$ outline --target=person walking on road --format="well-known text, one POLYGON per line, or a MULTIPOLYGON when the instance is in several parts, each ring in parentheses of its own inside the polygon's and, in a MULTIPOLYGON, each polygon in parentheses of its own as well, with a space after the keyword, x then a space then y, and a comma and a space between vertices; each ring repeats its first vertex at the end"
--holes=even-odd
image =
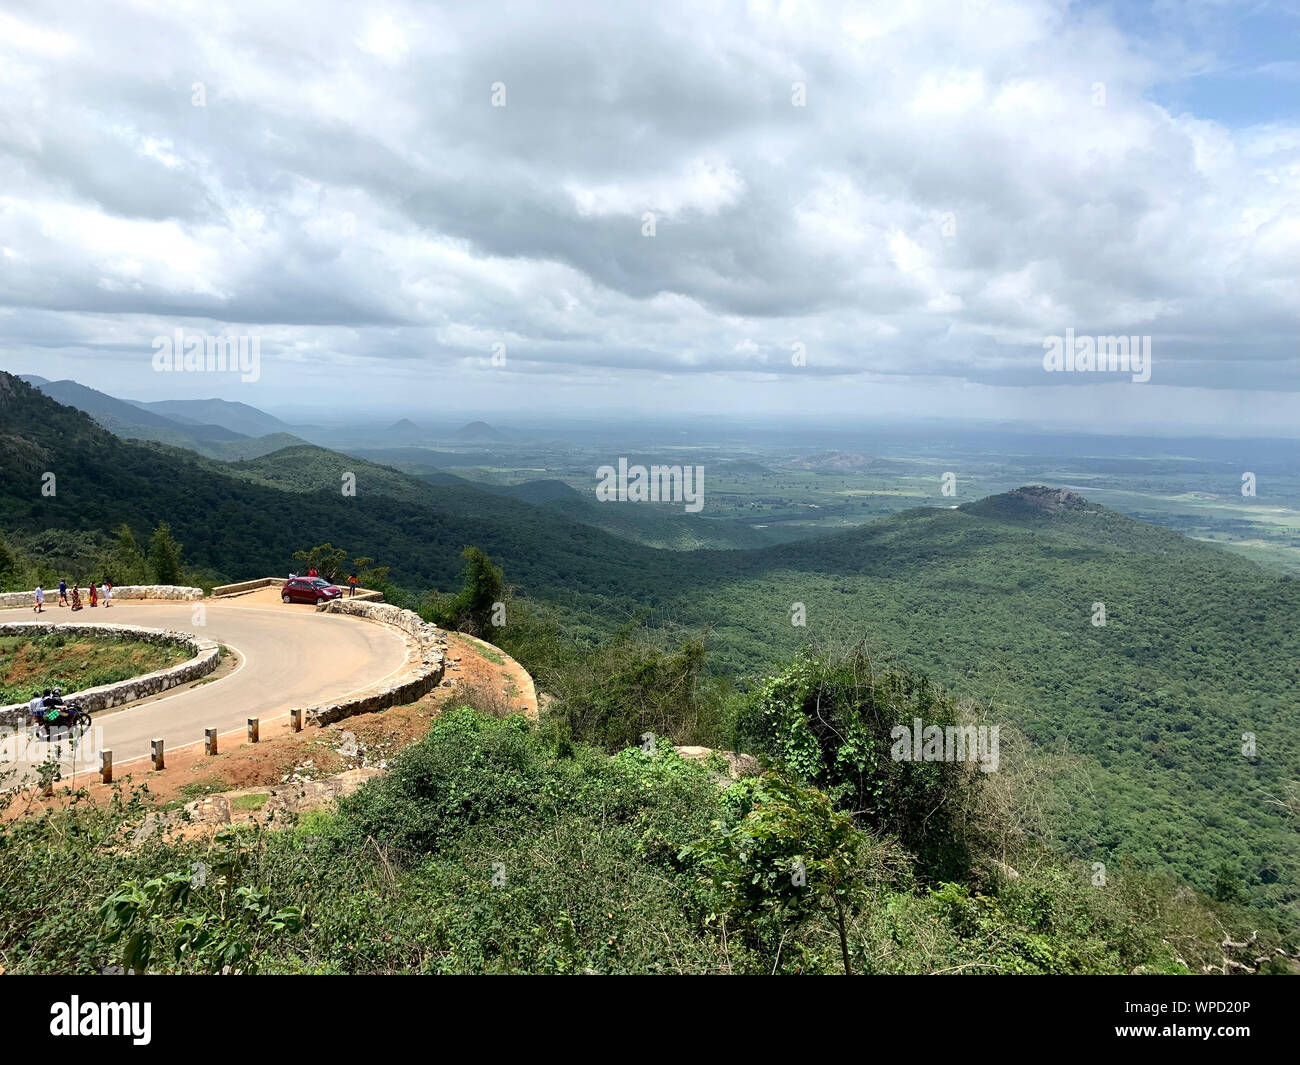
POLYGON ((43 587, 38 584, 34 591, 34 612, 38 613, 43 611, 43 602, 44 596, 43 587))
POLYGON ((72 589, 71 610, 75 612, 83 609, 83 605, 79 593, 78 588, 74 585, 72 589))
POLYGON ((89 606, 93 608, 97 607, 98 599, 96 583, 92 580, 89 585, 89 606))
POLYGON ((59 584, 59 600, 58 604, 60 607, 67 606, 68 604, 66 579, 61 578, 59 584))
POLYGON ((350 573, 347 579, 349 586, 349 598, 354 597, 356 592, 358 578, 355 573, 350 573))
POLYGON ((102 596, 104 600, 104 606, 106 610, 111 606, 112 588, 111 582, 105 581, 102 586, 102 596))

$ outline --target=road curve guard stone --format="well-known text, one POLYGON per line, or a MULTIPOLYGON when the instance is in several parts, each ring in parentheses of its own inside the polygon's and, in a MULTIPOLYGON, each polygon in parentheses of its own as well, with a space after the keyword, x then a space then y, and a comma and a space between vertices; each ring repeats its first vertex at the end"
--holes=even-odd
POLYGON ((413 612, 385 603, 341 599, 319 604, 316 611, 349 615, 392 628, 402 633, 407 646, 407 664, 402 672, 336 702, 304 707, 304 715, 310 723, 320 726, 357 714, 367 713, 415 701, 439 685, 444 675, 446 636, 436 625, 426 622, 413 612))
MULTIPOLYGON (((85 710, 92 713, 148 697, 197 679, 213 672, 219 663, 220 649, 217 642, 188 632, 147 628, 129 625, 86 623, 33 622, 0 623, 0 636, 43 636, 55 633, 71 637, 110 638, 134 642, 175 644, 189 649, 194 656, 177 665, 115 683, 69 693, 85 710)), ((27 714, 26 703, 0 707, 0 726, 23 725, 27 714)))

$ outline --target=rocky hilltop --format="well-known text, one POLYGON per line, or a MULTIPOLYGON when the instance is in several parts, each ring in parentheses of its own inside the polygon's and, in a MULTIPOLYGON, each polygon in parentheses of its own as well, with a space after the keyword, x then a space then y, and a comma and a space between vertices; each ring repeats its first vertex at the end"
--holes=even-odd
POLYGON ((1049 513, 1058 513, 1068 511, 1084 514, 1099 512, 1084 497, 1070 490, 1053 488, 1042 485, 1029 485, 1011 491, 1005 494, 1049 513))

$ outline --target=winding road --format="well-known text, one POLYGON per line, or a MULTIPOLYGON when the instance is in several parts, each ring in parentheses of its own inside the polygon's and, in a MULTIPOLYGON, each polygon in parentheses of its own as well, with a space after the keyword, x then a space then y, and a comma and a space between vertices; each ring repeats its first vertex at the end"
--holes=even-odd
POLYGON ((29 609, 0 610, 0 622, 41 620, 52 623, 97 622, 183 630, 211 638, 238 652, 243 660, 235 671, 216 680, 94 715, 94 726, 102 729, 98 746, 112 750, 115 766, 150 754, 150 740, 163 737, 168 751, 203 740, 204 728, 216 727, 220 733, 244 729, 248 717, 269 721, 297 707, 332 701, 370 685, 403 668, 407 654, 403 637, 386 627, 345 615, 318 613, 310 605, 282 605, 276 589, 267 589, 244 596, 204 601, 204 625, 194 625, 195 602, 115 601, 110 609, 84 610, 76 614, 49 604, 39 617, 29 609))

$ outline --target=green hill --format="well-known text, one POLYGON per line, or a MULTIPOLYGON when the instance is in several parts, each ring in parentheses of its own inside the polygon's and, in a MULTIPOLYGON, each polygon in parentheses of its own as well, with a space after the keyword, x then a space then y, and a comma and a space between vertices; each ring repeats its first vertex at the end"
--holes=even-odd
POLYGON ((829 641, 859 641, 933 677, 960 695, 989 703, 1043 750, 1080 758, 1082 773, 1056 782, 1058 832, 1075 853, 1101 861, 1128 854, 1210 890, 1222 862, 1263 902, 1294 903, 1300 883, 1300 849, 1294 821, 1267 800, 1300 776, 1300 714, 1293 694, 1300 689, 1300 583, 1171 532, 1100 508, 1051 514, 997 496, 980 508, 907 511, 845 534, 738 555, 711 552, 712 564, 692 573, 690 589, 662 607, 685 624, 713 624, 711 644, 719 659, 748 667, 768 656, 790 652, 811 633, 829 641), (792 627, 791 608, 797 601, 806 611, 808 630, 792 627), (1244 732, 1255 736, 1256 758, 1242 755, 1244 732), (1106 626, 1092 625, 1097 602, 1105 605, 1106 626))
POLYGON ((0 488, 0 528, 20 541, 58 528, 73 533, 106 533, 123 521, 140 531, 166 520, 185 548, 187 563, 230 580, 289 571, 293 551, 326 540, 375 557, 392 568, 394 580, 410 589, 449 588, 459 579, 461 549, 472 542, 509 561, 513 581, 571 611, 575 624, 629 615, 636 606, 636 590, 622 592, 626 572, 669 573, 672 567, 653 552, 505 496, 457 486, 438 487, 356 458, 305 444, 247 462, 223 464, 180 449, 119 439, 81 412, 56 403, 13 376, 0 373, 0 462, 7 474, 0 488), (42 474, 55 472, 57 492, 52 496, 41 495, 42 474), (356 475, 356 496, 345 496, 341 489, 343 473, 356 475))
POLYGON ((253 438, 213 443, 198 450, 209 457, 228 462, 257 458, 287 448, 307 445, 305 441, 291 433, 277 432, 253 438))

